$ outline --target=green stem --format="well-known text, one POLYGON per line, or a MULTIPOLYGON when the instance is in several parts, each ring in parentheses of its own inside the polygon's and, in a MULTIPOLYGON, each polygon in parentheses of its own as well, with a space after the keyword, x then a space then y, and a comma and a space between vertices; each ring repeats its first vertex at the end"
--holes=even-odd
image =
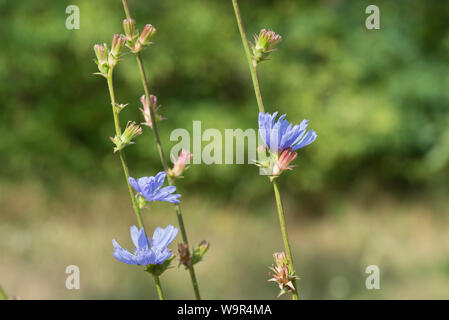
MULTIPOLYGON (((138 222, 139 228, 144 227, 139 207, 132 188, 129 182, 129 171, 125 155, 123 150, 119 150, 119 154, 128 189, 132 203, 133 208, 138 222)), ((121 135, 121 130, 119 120, 119 116, 118 111, 116 108, 116 101, 113 84, 112 77, 112 69, 107 76, 107 80, 110 97, 112 107, 115 129, 117 135, 121 135)))
MULTIPOLYGON (((136 52, 135 55, 138 67, 140 74, 142 84, 146 98, 147 103, 150 107, 150 115, 152 123, 152 129, 156 142, 157 147, 164 170, 164 171, 168 173, 169 168, 167 160, 161 142, 157 126, 157 123, 155 114, 154 109, 151 105, 149 88, 146 74, 140 53, 136 52)), ((179 204, 175 204, 175 209, 182 237, 184 243, 189 247, 186 229, 185 228, 182 213, 179 204)), ((196 299, 199 300, 201 299, 198 282, 195 274, 194 267, 190 265, 189 271, 196 299)), ((122 0, 122 2, 127 19, 132 19, 131 17, 127 0, 122 0)), ((167 174, 168 178, 169 185, 174 186, 174 179, 167 174)))
MULTIPOLYGON (((257 64, 252 57, 249 47, 248 42, 246 35, 237 0, 232 0, 233 5, 238 26, 240 33, 243 46, 246 54, 251 75, 258 106, 260 112, 265 112, 261 93, 259 83, 257 72, 257 64)), ((282 235, 287 257, 289 264, 289 268, 290 272, 294 273, 293 262, 290 247, 286 230, 283 208, 277 184, 275 180, 273 180, 273 186, 276 199, 279 218, 282 235)), ((292 294, 292 300, 298 300, 297 288, 295 279, 293 279, 292 282, 296 290, 292 294)))
MULTIPOLYGON (((290 273, 294 274, 293 260, 291 253, 290 246, 286 229, 284 214, 283 208, 277 183, 274 179, 272 183, 273 185, 276 200, 279 219, 284 245, 286 251, 287 259, 289 263, 289 269, 290 273)), ((298 297, 296 283, 296 279, 291 279, 296 291, 292 292, 292 300, 298 300, 298 297)))
POLYGON ((259 83, 257 71, 257 63, 253 60, 248 43, 245 31, 238 4, 237 0, 232 0, 233 5, 237 22, 241 37, 242 42, 247 59, 252 79, 254 89, 258 106, 260 112, 265 112, 261 93, 259 83))
POLYGON ((0 285, 0 300, 8 300, 8 297, 6 293, 0 285))
POLYGON ((164 300, 164 297, 160 282, 159 277, 160 276, 153 275, 153 276, 157 290, 159 298, 159 300, 164 300))

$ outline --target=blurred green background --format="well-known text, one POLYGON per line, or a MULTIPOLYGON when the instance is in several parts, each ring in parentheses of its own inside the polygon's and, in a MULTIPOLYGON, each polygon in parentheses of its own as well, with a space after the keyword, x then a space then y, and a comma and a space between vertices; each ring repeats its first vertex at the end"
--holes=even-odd
MULTIPOLYGON (((302 299, 364 299, 447 298, 449 294, 449 255, 448 218, 449 170, 449 2, 439 1, 401 0, 394 1, 304 0, 242 0, 240 5, 248 36, 264 27, 273 29, 285 37, 269 61, 260 65, 259 72, 266 110, 280 110, 292 123, 307 118, 318 135, 317 141, 300 152, 295 169, 280 179, 302 299), (381 13, 381 30, 365 29, 365 7, 377 3, 381 13), (372 264, 378 265, 381 272, 380 290, 365 289, 365 267, 372 264)), ((95 75, 93 44, 111 41, 112 33, 120 33, 124 15, 120 0, 40 0, 14 1, 0 0, 1 55, 0 61, 0 282, 9 295, 30 299, 138 299, 157 298, 151 278, 139 268, 121 264, 112 257, 112 238, 130 248, 129 226, 135 224, 118 159, 112 152, 113 123, 105 80, 95 75), (65 289, 65 267, 74 264, 81 268, 81 290, 65 289), (81 29, 67 31, 65 8, 72 3, 80 7, 81 29)), ((158 28, 153 45, 142 53, 152 92, 158 96, 164 120, 159 126, 166 153, 175 143, 169 141, 170 132, 177 127, 192 131, 193 120, 202 120, 202 128, 256 128, 257 107, 230 0, 151 1, 129 0, 130 9, 140 29, 147 22, 158 28)), ((267 280, 273 252, 283 249, 270 182, 252 165, 193 165, 178 184, 187 228, 192 244, 207 238, 212 248, 196 269, 204 299, 272 299, 279 289, 267 280)), ((130 104, 121 114, 123 124, 129 119, 141 122, 139 99, 142 90, 134 58, 128 54, 114 71, 118 102, 130 104)), ((132 176, 155 175, 161 168, 151 132, 147 128, 135 145, 126 149, 132 176)), ((167 298, 194 298, 187 273, 175 267, 161 277, 167 298)), ((143 215, 148 228, 177 223, 172 207, 164 203, 154 205, 143 215)))

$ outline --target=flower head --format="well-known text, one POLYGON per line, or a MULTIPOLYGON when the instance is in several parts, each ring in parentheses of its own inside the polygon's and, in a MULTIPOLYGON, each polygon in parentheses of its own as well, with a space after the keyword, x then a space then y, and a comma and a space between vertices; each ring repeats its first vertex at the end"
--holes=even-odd
POLYGON ((120 246, 114 238, 112 241, 114 249, 113 256, 120 261, 128 264, 145 266, 155 264, 162 264, 173 255, 172 253, 167 247, 177 235, 178 229, 170 225, 163 229, 157 226, 152 239, 146 236, 144 228, 139 229, 134 225, 130 229, 131 238, 135 246, 135 247, 132 253, 120 246))
POLYGON ((178 198, 182 195, 178 194, 173 194, 176 190, 175 186, 162 187, 166 177, 166 172, 160 172, 154 177, 142 177, 136 180, 130 176, 129 182, 132 187, 149 202, 154 201, 163 201, 170 202, 176 204, 180 202, 178 198))
POLYGON ((164 118, 155 112, 158 110, 157 101, 157 97, 154 95, 150 95, 149 99, 150 101, 150 105, 148 103, 145 94, 141 96, 140 100, 143 107, 144 108, 140 108, 145 120, 146 121, 141 124, 144 125, 148 126, 151 128, 153 127, 150 107, 154 110, 154 114, 157 120, 161 120, 164 118))
POLYGON ((94 45, 94 50, 96 55, 96 59, 94 60, 97 65, 101 75, 107 75, 108 71, 109 71, 108 54, 108 48, 105 42, 103 45, 98 44, 94 45))
POLYGON ((123 29, 124 29, 127 41, 134 41, 135 29, 135 24, 134 20, 130 19, 127 19, 123 20, 123 29))
POLYGON ((258 160, 254 162, 262 169, 261 174, 265 175, 269 175, 271 180, 275 179, 283 172, 287 170, 292 170, 293 166, 289 164, 298 156, 295 151, 312 143, 317 137, 316 133, 312 130, 306 132, 308 121, 304 120, 298 125, 293 125, 287 121, 284 114, 276 121, 277 112, 272 114, 259 112, 259 133, 264 143, 258 147, 258 160))
POLYGON ((114 152, 121 150, 127 146, 135 143, 133 140, 142 133, 142 128, 139 126, 134 123, 136 122, 129 121, 124 131, 121 135, 117 135, 113 138, 111 138, 112 142, 117 146, 114 148, 114 152))
POLYGON ((181 177, 182 173, 190 167, 186 167, 193 155, 187 151, 183 149, 182 149, 180 153, 178 158, 176 160, 172 155, 172 160, 174 164, 173 169, 169 170, 168 174, 173 177, 181 177))
POLYGON ((295 274, 294 270, 290 270, 288 261, 284 252, 274 253, 274 258, 276 265, 272 265, 269 270, 274 271, 268 275, 273 277, 267 281, 271 281, 276 282, 281 290, 278 297, 287 292, 292 292, 296 291, 295 287, 292 280, 299 279, 295 274))
POLYGON ((259 33, 259 35, 254 35, 255 42, 252 46, 253 52, 253 58, 256 64, 266 59, 270 53, 274 50, 276 44, 281 41, 282 38, 283 37, 271 30, 262 29, 259 33))
POLYGON ((111 47, 111 53, 112 51, 113 55, 118 56, 120 55, 124 47, 124 44, 126 40, 125 36, 120 34, 114 34, 113 37, 111 47))
POLYGON ((139 39, 140 44, 143 46, 150 44, 151 39, 152 37, 156 32, 156 28, 149 24, 145 25, 145 26, 140 34, 139 39))
POLYGON ((191 259, 189 249, 187 245, 183 243, 179 243, 178 246, 179 264, 178 266, 183 265, 186 267, 190 267, 191 265, 191 259))
POLYGON ((279 153, 290 148, 294 151, 313 143, 317 136, 313 130, 306 132, 308 120, 304 120, 298 125, 293 125, 286 120, 285 119, 285 114, 279 117, 280 118, 276 121, 277 112, 272 114, 260 112, 259 115, 259 132, 266 147, 270 149, 273 152, 279 153))

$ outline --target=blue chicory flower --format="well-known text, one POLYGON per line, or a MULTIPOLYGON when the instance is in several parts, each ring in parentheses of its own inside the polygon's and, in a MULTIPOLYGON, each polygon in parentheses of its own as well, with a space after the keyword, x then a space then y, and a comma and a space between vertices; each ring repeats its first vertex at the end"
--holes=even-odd
POLYGON ((308 120, 304 120, 298 125, 293 125, 284 119, 286 115, 281 115, 277 121, 275 122, 278 111, 272 114, 260 112, 259 115, 259 133, 266 147, 270 149, 271 151, 280 153, 285 150, 291 148, 293 151, 304 147, 314 142, 317 136, 313 130, 306 132, 308 120))
POLYGON ((170 224, 164 229, 157 227, 153 235, 152 239, 146 237, 144 228, 139 229, 134 225, 130 229, 131 238, 135 246, 133 253, 130 252, 119 245, 115 239, 112 240, 114 250, 113 254, 116 259, 122 262, 133 265, 140 265, 145 266, 153 264, 161 264, 163 263, 172 256, 172 252, 168 250, 167 246, 171 243, 178 233, 178 229, 170 224))
POLYGON ((182 196, 179 194, 173 194, 176 190, 176 186, 169 186, 161 188, 164 182, 166 176, 166 172, 160 172, 154 177, 142 177, 136 180, 130 176, 129 181, 130 185, 139 193, 149 202, 154 201, 165 201, 170 202, 176 204, 181 202, 177 199, 182 196))

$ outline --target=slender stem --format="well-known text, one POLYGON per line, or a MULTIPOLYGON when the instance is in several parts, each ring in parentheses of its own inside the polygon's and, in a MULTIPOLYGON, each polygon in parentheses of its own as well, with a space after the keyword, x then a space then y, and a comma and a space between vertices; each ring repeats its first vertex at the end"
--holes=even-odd
POLYGON ((153 275, 153 276, 157 290, 159 298, 159 300, 164 300, 164 297, 160 282, 159 277, 160 276, 153 275))
MULTIPOLYGON (((274 179, 272 183, 273 185, 276 200, 279 219, 284 245, 286 251, 287 259, 289 263, 289 271, 293 274, 294 272, 293 261, 291 253, 290 246, 286 229, 283 207, 280 196, 279 190, 277 184, 277 183, 274 179)), ((292 292, 292 300, 298 300, 298 297, 296 283, 296 279, 291 279, 296 291, 292 292)))
POLYGON ((232 0, 233 5, 237 22, 241 37, 242 43, 244 48, 248 63, 251 74, 254 89, 257 101, 258 107, 260 112, 265 112, 260 89, 257 71, 257 63, 253 60, 248 43, 245 31, 238 4, 237 0, 232 0))
MULTIPOLYGON (((152 129, 156 142, 157 147, 164 170, 164 171, 168 172, 169 168, 167 160, 161 142, 158 130, 157 125, 154 109, 151 105, 150 98, 150 94, 148 82, 146 73, 143 64, 142 59, 138 51, 135 55, 138 67, 140 73, 141 79, 142 84, 146 98, 146 102, 150 107, 150 115, 152 123, 152 129)), ((182 213, 179 204, 174 205, 182 237, 184 243, 189 247, 186 229, 185 228, 182 213)), ((198 282, 196 278, 195 272, 193 266, 189 266, 189 271, 196 299, 199 300, 201 299, 198 282)), ((132 19, 130 13, 129 7, 127 1, 128 0, 122 0, 122 2, 127 19, 132 19)), ((173 177, 168 176, 168 181, 171 186, 175 185, 173 177)))
MULTIPOLYGON (((265 112, 261 93, 259 83, 257 72, 257 64, 252 57, 249 47, 248 42, 246 35, 237 0, 232 0, 233 5, 237 22, 239 29, 244 49, 247 57, 248 63, 250 70, 258 106, 260 112, 265 112)), ((277 205, 279 219, 282 235, 287 257, 289 264, 289 271, 294 273, 293 262, 290 247, 286 230, 283 208, 277 184, 275 180, 272 181, 277 205)), ((298 297, 296 283, 296 279, 293 279, 292 282, 296 290, 292 294, 292 300, 298 300, 298 297)))
POLYGON ((131 19, 131 17, 129 7, 127 1, 128 0, 122 0, 122 3, 124 8, 125 14, 127 19, 131 19))
MULTIPOLYGON (((133 190, 129 182, 129 177, 130 177, 125 155, 123 150, 119 150, 119 154, 122 166, 129 192, 132 203, 133 208, 138 222, 139 228, 143 228, 143 222, 141 216, 140 210, 136 199, 134 195, 133 190)), ((110 97, 112 108, 113 114, 116 133, 117 135, 121 135, 121 130, 119 120, 119 116, 118 111, 116 107, 116 101, 113 84, 112 77, 112 70, 107 77, 107 80, 110 97)))
POLYGON ((0 300, 8 300, 8 297, 6 293, 0 285, 0 300))

